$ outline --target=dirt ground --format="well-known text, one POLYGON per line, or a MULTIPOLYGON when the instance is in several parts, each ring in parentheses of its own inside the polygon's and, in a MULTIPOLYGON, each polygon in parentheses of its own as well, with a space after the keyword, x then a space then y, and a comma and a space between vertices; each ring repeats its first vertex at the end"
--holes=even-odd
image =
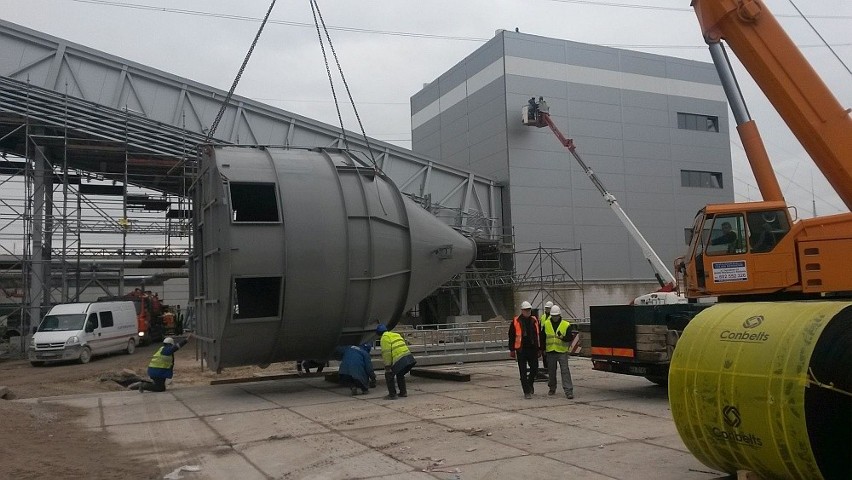
MULTIPOLYGON (((81 413, 73 408, 43 403, 29 404, 0 400, 0 478, 29 479, 79 479, 147 479, 162 478, 161 473, 142 458, 136 457, 108 439, 106 433, 82 430, 74 421, 81 413)), ((23 358, 0 361, 0 386, 8 387, 15 399, 35 398, 109 391, 120 391, 125 388, 109 378, 118 377, 125 368, 144 376, 151 356, 158 345, 137 348, 133 355, 119 354, 93 358, 89 364, 63 363, 49 364, 43 367, 33 367, 23 358)), ((265 374, 288 373, 296 370, 293 362, 272 365, 264 370, 257 367, 244 367, 229 369, 218 375, 208 370, 202 371, 200 361, 196 360, 196 345, 192 341, 176 354, 174 386, 207 384, 214 379, 246 377, 261 372, 265 374)))

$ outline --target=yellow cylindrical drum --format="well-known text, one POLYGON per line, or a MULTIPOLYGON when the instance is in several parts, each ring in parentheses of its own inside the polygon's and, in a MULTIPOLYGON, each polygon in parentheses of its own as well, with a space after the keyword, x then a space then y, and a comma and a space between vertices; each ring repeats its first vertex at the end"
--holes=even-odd
POLYGON ((690 322, 678 342, 670 365, 669 384, 670 407, 680 436, 691 452, 706 466, 733 474, 740 470, 751 470, 766 479, 852 479, 852 397, 847 392, 852 391, 852 303, 831 301, 724 303, 705 309, 690 322))

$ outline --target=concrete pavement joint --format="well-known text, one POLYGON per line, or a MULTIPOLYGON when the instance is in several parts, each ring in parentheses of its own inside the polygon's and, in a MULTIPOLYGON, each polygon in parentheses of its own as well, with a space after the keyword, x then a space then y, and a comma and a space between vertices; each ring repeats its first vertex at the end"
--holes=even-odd
MULTIPOLYGON (((271 480, 273 478, 255 464, 241 452, 235 448, 233 444, 232 444, 214 428, 209 423, 206 419, 206 417, 200 415, 183 400, 175 396, 176 401, 182 404, 213 433, 215 437, 219 439, 221 445, 227 447, 245 461, 266 478, 271 480)), ((250 411, 269 410, 271 409, 257 409, 250 411)))

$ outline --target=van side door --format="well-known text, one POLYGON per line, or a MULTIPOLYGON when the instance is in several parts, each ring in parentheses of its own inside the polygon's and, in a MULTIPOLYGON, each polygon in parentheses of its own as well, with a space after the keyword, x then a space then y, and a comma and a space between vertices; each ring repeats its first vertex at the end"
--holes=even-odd
POLYGON ((97 313, 93 312, 88 314, 87 320, 84 325, 84 329, 83 338, 93 354, 99 352, 102 348, 102 342, 99 336, 100 335, 99 322, 97 313))
POLYGON ((109 352, 123 348, 124 343, 122 338, 118 336, 114 324, 113 312, 109 310, 99 312, 100 326, 100 337, 99 339, 102 343, 102 352, 109 352))

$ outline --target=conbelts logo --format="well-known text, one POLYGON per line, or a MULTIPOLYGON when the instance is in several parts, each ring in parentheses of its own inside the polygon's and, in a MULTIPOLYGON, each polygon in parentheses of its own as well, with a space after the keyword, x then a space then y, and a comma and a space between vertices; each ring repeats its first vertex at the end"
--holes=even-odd
MULTIPOLYGON (((739 444, 757 447, 763 446, 762 439, 753 433, 732 431, 724 430, 718 427, 713 427, 711 431, 714 437, 718 439, 739 444)), ((737 407, 732 405, 726 405, 722 410, 722 416, 726 424, 733 429, 738 429, 742 424, 742 417, 737 407)))
POLYGON ((751 329, 761 325, 763 323, 764 317, 762 316, 753 316, 746 319, 743 323, 743 328, 747 329, 751 329))
POLYGON ((748 343, 759 343, 767 341, 771 335, 763 331, 756 332, 752 331, 748 331, 758 327, 765 321, 763 316, 758 315, 747 318, 743 323, 742 326, 744 330, 742 331, 723 330, 720 335, 721 341, 748 343))

